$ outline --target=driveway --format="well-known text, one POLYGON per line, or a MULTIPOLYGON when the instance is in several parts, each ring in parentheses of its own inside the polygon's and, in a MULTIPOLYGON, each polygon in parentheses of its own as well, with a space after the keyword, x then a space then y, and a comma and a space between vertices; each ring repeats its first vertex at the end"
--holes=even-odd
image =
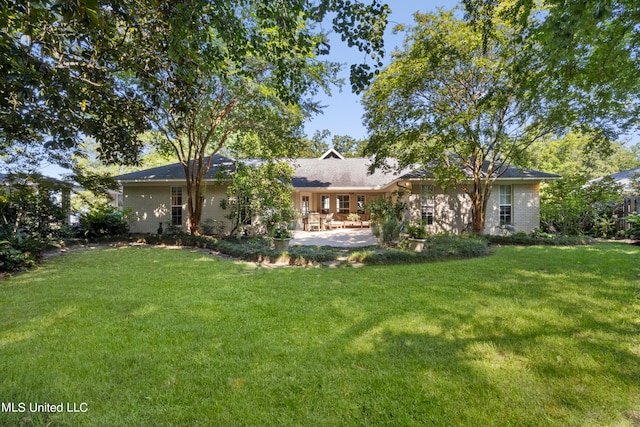
POLYGON ((351 229, 347 228, 345 229, 340 229, 321 231, 307 231, 297 230, 293 232, 293 238, 290 243, 293 245, 316 246, 349 247, 359 247, 377 245, 377 240, 370 228, 355 228, 351 229))

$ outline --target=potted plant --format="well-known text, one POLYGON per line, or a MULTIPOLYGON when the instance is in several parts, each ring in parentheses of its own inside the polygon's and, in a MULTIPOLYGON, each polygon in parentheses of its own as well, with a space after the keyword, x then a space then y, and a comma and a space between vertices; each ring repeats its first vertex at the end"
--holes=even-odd
POLYGON ((292 237, 292 232, 291 234, 290 230, 286 227, 281 226, 274 229, 272 233, 274 244, 275 250, 280 251, 285 251, 288 249, 290 241, 292 237))
POLYGON ((409 249, 417 252, 421 252, 424 248, 424 244, 427 234, 426 230, 423 224, 412 224, 407 227, 407 232, 409 236, 408 242, 409 249))

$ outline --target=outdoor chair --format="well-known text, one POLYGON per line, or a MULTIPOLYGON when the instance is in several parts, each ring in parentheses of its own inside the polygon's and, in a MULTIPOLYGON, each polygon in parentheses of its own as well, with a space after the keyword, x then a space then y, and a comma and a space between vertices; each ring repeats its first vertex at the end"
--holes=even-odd
POLYGON ((321 228, 321 223, 320 214, 316 213, 309 213, 308 216, 308 227, 309 231, 311 231, 315 228, 319 231, 321 228))
POLYGON ((331 214, 328 214, 324 221, 325 225, 328 229, 337 228, 344 228, 344 222, 342 221, 337 221, 333 219, 333 213, 329 213, 331 214))

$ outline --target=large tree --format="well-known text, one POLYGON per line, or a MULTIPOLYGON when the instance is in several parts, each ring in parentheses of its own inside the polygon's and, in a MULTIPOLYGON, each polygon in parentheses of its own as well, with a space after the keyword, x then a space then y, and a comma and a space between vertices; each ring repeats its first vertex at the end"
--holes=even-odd
POLYGON ((69 168, 71 155, 86 136, 93 136, 100 146, 103 160, 110 162, 134 163, 142 147, 137 135, 148 126, 143 105, 132 90, 126 86, 117 71, 116 65, 121 58, 120 48, 125 40, 116 30, 118 2, 98 2, 94 0, 80 0, 73 2, 49 0, 19 0, 0 2, 0 155, 5 157, 7 164, 24 168, 26 163, 38 167, 37 161, 42 160, 57 163, 69 168))
POLYGON ((487 203, 495 181, 505 170, 505 166, 519 162, 526 149, 535 141, 553 130, 553 121, 539 120, 546 106, 532 104, 525 83, 536 71, 535 63, 522 68, 523 43, 521 36, 504 23, 496 23, 496 35, 485 44, 481 32, 455 17, 453 12, 442 11, 436 14, 415 14, 416 26, 409 31, 403 51, 395 54, 394 61, 375 79, 371 88, 364 96, 365 118, 371 136, 365 152, 374 156, 373 167, 384 167, 388 159, 397 159, 396 168, 401 169, 410 166, 422 166, 433 172, 436 180, 443 187, 460 184, 470 199, 472 206, 472 228, 475 233, 483 233, 487 203))
POLYGON ((3 142, 5 147, 15 147, 15 141, 31 141, 25 132, 31 132, 40 146, 60 148, 59 161, 70 158, 65 152, 77 146, 80 136, 94 136, 101 158, 108 162, 135 162, 140 152, 139 131, 150 126, 161 131, 185 168, 191 232, 196 232, 200 217, 202 178, 208 167, 206 159, 230 141, 240 141, 246 134, 254 141, 259 140, 265 156, 281 151, 293 138, 305 113, 316 111, 318 106, 306 99, 320 88, 325 88, 336 67, 319 59, 330 51, 326 36, 318 25, 332 12, 334 29, 342 34, 347 43, 367 52, 373 63, 351 67, 351 82, 354 90, 361 90, 371 78, 383 52, 382 37, 389 7, 377 0, 367 4, 358 1, 328 0, 231 1, 187 0, 176 2, 150 2, 81 0, 77 2, 44 0, 5 5, 0 40, 4 55, 0 64, 6 89, 2 94, 3 142))
POLYGON ((601 147, 621 133, 637 132, 640 121, 640 22, 640 2, 633 0, 584 0, 568 2, 564 0, 545 0, 542 8, 537 0, 520 0, 516 2, 507 2, 503 0, 463 0, 467 19, 482 32, 486 43, 500 32, 495 23, 497 18, 506 20, 523 32, 531 42, 529 54, 537 57, 541 72, 533 79, 528 82, 543 102, 556 104, 556 113, 563 116, 565 126, 575 128, 588 133, 593 142, 605 142, 601 147))
POLYGON ((155 127, 162 131, 184 169, 186 180, 187 204, 190 232, 197 235, 203 207, 203 181, 213 155, 227 145, 234 143, 242 145, 240 152, 253 151, 254 156, 263 158, 282 157, 294 151, 304 117, 318 109, 317 105, 306 98, 333 79, 338 66, 317 59, 326 42, 326 35, 313 32, 312 24, 320 12, 308 3, 297 1, 267 2, 241 1, 221 6, 208 0, 191 0, 175 4, 163 4, 156 8, 141 7, 130 10, 135 17, 134 25, 124 30, 132 40, 129 67, 135 74, 133 82, 145 101, 155 127), (260 147, 260 150, 248 150, 249 146, 260 147))

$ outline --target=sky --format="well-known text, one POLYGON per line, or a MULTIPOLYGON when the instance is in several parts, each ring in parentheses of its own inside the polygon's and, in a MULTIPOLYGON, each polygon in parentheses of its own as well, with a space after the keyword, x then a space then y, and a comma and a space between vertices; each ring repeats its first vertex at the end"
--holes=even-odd
MULTIPOLYGON (((364 110, 361 104, 361 95, 352 94, 349 82, 349 71, 351 63, 360 63, 365 62, 373 65, 371 60, 366 61, 366 55, 355 48, 350 48, 333 33, 330 40, 331 51, 327 59, 344 64, 340 76, 346 81, 341 91, 337 88, 333 88, 331 97, 318 95, 316 99, 326 106, 321 114, 315 117, 305 125, 305 132, 310 139, 317 130, 329 130, 332 135, 346 135, 359 139, 366 139, 367 131, 363 123, 364 110)), ((413 25, 413 14, 417 11, 424 13, 429 12, 434 12, 439 8, 450 10, 460 3, 453 0, 386 0, 391 10, 389 21, 385 35, 385 57, 382 62, 386 66, 390 63, 391 53, 397 48, 401 48, 405 37, 404 33, 393 34, 393 28, 398 24, 413 25)))

